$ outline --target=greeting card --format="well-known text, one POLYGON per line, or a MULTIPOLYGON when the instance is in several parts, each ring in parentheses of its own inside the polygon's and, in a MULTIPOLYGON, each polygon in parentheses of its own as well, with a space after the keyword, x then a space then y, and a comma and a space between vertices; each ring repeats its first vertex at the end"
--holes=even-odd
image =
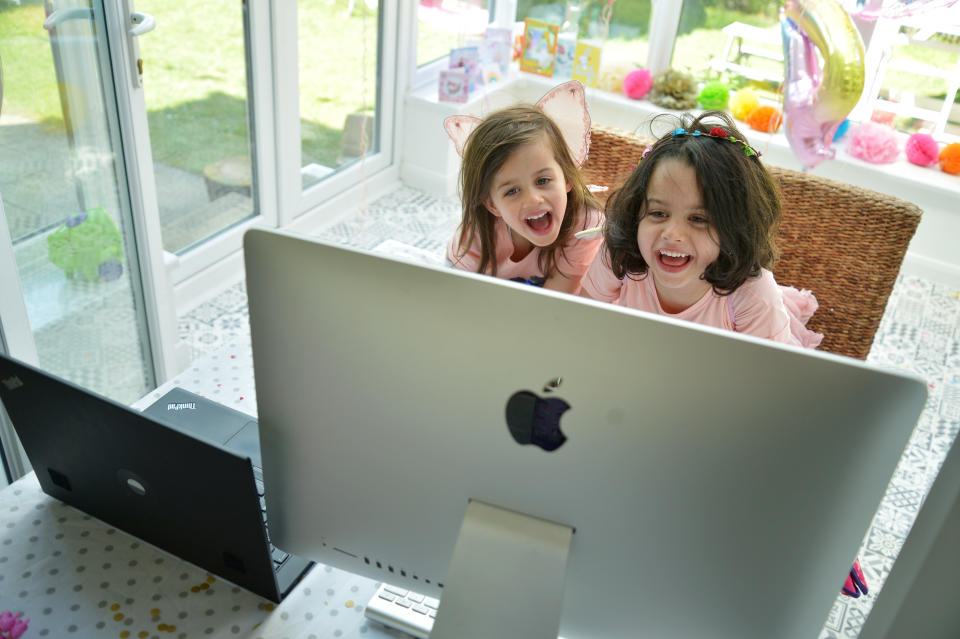
POLYGON ((483 80, 484 84, 489 85, 502 81, 504 76, 499 65, 497 64, 490 63, 482 65, 483 75, 483 80))
POLYGON ((574 57, 577 39, 576 34, 568 33, 558 35, 557 43, 557 50, 554 71, 554 77, 571 78, 574 64, 574 57))
POLYGON ((450 69, 463 68, 469 72, 479 64, 479 52, 477 46, 467 46, 450 50, 450 69))
POLYGON ((520 61, 520 70, 547 76, 553 76, 557 44, 558 29, 557 25, 533 19, 527 18, 525 24, 523 47, 523 51, 520 61))
POLYGON ((456 102, 463 103, 467 102, 469 93, 469 77, 465 69, 461 69, 441 70, 439 74, 438 100, 442 102, 456 102))
POLYGON ((509 45, 512 41, 513 30, 509 28, 496 27, 490 26, 485 30, 484 39, 490 41, 498 41, 503 42, 509 45))
POLYGON ((583 41, 578 41, 575 48, 572 74, 571 75, 572 79, 580 81, 584 85, 593 87, 597 86, 600 76, 601 43, 597 42, 583 41))
POLYGON ((486 31, 484 37, 484 45, 483 52, 481 56, 483 64, 495 64, 499 66, 501 73, 506 74, 508 70, 512 57, 512 30, 503 28, 489 27, 486 31))
POLYGON ((476 83, 478 79, 482 79, 480 67, 480 59, 478 46, 467 46, 450 50, 449 63, 450 69, 461 69, 466 72, 468 80, 468 92, 472 92, 476 87, 476 83))

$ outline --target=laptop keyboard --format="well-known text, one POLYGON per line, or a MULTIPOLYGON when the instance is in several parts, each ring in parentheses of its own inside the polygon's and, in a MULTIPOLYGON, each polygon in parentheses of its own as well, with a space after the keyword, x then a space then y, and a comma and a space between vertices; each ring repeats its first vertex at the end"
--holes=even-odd
POLYGON ((259 503, 266 533, 268 541, 270 544, 270 551, 274 566, 274 571, 279 570, 282 565, 287 561, 290 555, 284 551, 276 547, 270 542, 265 501, 262 469, 254 465, 253 469, 256 488, 259 499, 259 503))

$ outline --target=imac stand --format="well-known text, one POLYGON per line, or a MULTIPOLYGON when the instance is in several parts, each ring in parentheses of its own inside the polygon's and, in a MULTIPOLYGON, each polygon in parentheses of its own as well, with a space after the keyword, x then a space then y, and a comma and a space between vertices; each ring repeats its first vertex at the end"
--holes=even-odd
POLYGON ((476 501, 470 501, 453 552, 436 620, 430 635, 432 639, 488 639, 492 637, 522 637, 530 639, 557 639, 562 607, 566 567, 573 528, 476 501))

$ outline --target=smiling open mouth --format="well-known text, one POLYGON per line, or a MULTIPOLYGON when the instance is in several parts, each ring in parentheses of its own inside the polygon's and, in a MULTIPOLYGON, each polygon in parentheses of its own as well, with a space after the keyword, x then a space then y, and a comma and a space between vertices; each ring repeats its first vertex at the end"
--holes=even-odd
POLYGON ((541 233, 549 229, 552 223, 552 214, 547 211, 533 217, 527 218, 524 221, 533 231, 541 233))
POLYGON ((662 249, 658 251, 658 260, 664 265, 670 267, 681 267, 687 264, 692 259, 690 255, 684 253, 669 251, 662 249))

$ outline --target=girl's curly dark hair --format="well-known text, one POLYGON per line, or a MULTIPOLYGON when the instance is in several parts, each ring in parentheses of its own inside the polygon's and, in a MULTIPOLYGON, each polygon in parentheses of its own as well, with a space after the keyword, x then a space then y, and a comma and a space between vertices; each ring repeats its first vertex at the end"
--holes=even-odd
POLYGON ((709 214, 711 227, 720 249, 718 258, 706 268, 702 276, 719 296, 729 294, 751 277, 759 275, 762 268, 771 268, 776 258, 775 237, 781 215, 780 191, 776 183, 729 115, 720 111, 707 111, 696 117, 686 113, 680 116, 657 116, 655 123, 664 118, 677 117, 675 126, 654 144, 621 188, 612 193, 605 207, 606 221, 605 227, 606 253, 603 257, 617 278, 645 276, 648 266, 639 252, 637 234, 640 221, 647 213, 647 191, 653 172, 663 159, 676 158, 690 165, 695 170, 704 205, 709 214), (726 139, 720 135, 716 128, 726 131, 726 139), (680 127, 685 133, 675 134, 680 127))

